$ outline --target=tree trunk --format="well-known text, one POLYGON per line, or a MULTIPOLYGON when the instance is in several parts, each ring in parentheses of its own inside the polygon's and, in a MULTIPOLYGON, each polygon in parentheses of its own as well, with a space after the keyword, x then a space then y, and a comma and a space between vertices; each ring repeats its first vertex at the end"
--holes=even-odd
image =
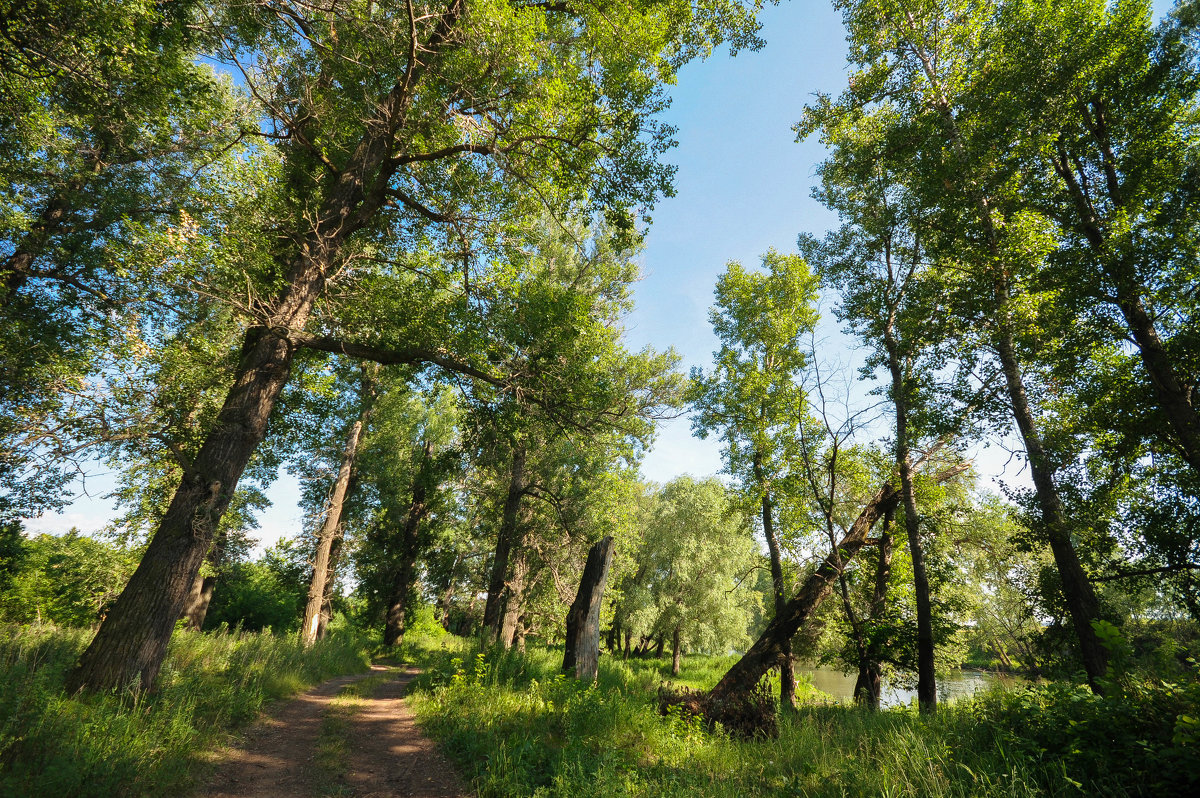
POLYGON ((632 633, 630 629, 626 629, 624 633, 624 660, 629 660, 631 653, 631 649, 632 633))
MULTIPOLYGON (((323 294, 327 273, 339 263, 345 242, 366 225, 389 200, 385 190, 399 164, 394 159, 396 133, 414 99, 408 81, 397 83, 379 103, 343 169, 329 176, 323 205, 305 216, 294 255, 283 264, 284 285, 261 325, 247 331, 235 376, 219 414, 174 495, 138 567, 66 681, 67 689, 101 691, 135 685, 151 687, 159 671, 173 630, 217 526, 252 455, 265 436, 269 416, 290 375, 294 346, 286 336, 304 329, 317 299, 323 294)), ((424 46, 427 56, 416 68, 423 71, 439 51, 456 46, 451 34, 462 18, 463 3, 453 0, 424 46)))
MULTIPOLYGON (((724 701, 747 695, 769 670, 778 666, 785 653, 790 651, 790 642, 829 594, 839 573, 839 562, 843 568, 862 548, 872 527, 889 510, 894 511, 900 500, 900 493, 889 483, 884 483, 867 503, 847 533, 838 544, 838 551, 830 553, 803 583, 798 592, 771 621, 755 643, 725 674, 711 692, 713 699, 724 701)), ((947 481, 968 469, 970 464, 961 464, 947 469, 934 477, 935 482, 947 481)))
MULTIPOLYGON (((782 569, 781 552, 773 521, 773 505, 770 491, 766 486, 766 478, 762 465, 760 453, 754 452, 753 469, 756 480, 762 491, 761 514, 764 532, 768 548, 772 578, 775 615, 778 616, 787 602, 786 589, 782 569)), ((795 710, 795 675, 791 640, 781 641, 780 662, 780 705, 787 710, 795 710)))
POLYGON ((498 533, 483 620, 485 629, 492 642, 501 638, 503 608, 506 595, 506 585, 512 547, 518 542, 520 511, 526 488, 526 450, 523 441, 514 445, 509 487, 503 509, 501 527, 498 533))
POLYGON ((607 536, 590 547, 577 594, 566 616, 566 636, 563 669, 569 671, 573 669, 577 679, 595 681, 598 671, 599 643, 599 619, 603 595, 612 561, 614 544, 612 536, 607 536))
POLYGON ((330 570, 331 552, 334 540, 341 532, 345 503, 349 490, 352 473, 363 429, 368 419, 369 405, 368 391, 365 387, 360 401, 362 405, 359 418, 354 421, 349 430, 335 483, 327 507, 323 524, 318 535, 315 559, 301 630, 301 641, 306 647, 317 640, 322 605, 330 570))
POLYGON ((908 391, 902 368, 899 346, 894 334, 894 310, 885 327, 884 336, 892 382, 892 395, 895 413, 895 458, 901 482, 906 531, 912 563, 917 620, 917 654, 918 676, 917 693, 919 708, 922 713, 932 713, 936 711, 937 694, 935 676, 935 657, 930 590, 920 538, 920 526, 911 469, 908 429, 908 391))
POLYGON ((328 632, 328 626, 332 619, 332 604, 337 570, 343 545, 343 536, 339 533, 334 539, 331 546, 329 567, 323 595, 320 614, 317 627, 317 640, 324 639, 328 632))
POLYGON ((676 625, 673 631, 672 638, 672 675, 677 676, 680 674, 681 664, 680 625, 676 625))
MULTIPOLYGON (((895 511, 893 507, 884 513, 883 528, 878 545, 878 559, 868 617, 872 623, 877 623, 885 610, 893 551, 891 531, 895 511)), ((855 698, 874 712, 880 708, 882 680, 881 653, 878 640, 868 639, 865 646, 866 654, 860 662, 859 672, 854 691, 855 698)))
POLYGON ((1080 654, 1092 691, 1102 693, 1101 679, 1107 671, 1107 654, 1096 635, 1091 623, 1099 617, 1098 601, 1074 548, 1060 498, 1054 480, 1054 471, 1039 434, 1024 386, 1018 359, 1005 309, 1008 299, 1007 284, 998 279, 996 288, 997 308, 997 350, 1003 370, 1014 417, 1024 443, 1043 525, 1060 577, 1064 596, 1080 646, 1080 654))
POLYGON ((399 544, 400 561, 389 594, 384 633, 384 645, 395 646, 402 643, 407 603, 412 583, 412 576, 420 549, 419 533, 420 524, 429 511, 430 466, 432 462, 432 442, 427 440, 423 443, 420 463, 415 471, 409 508, 402 526, 399 544))
MULTIPOLYGON (((253 328, 247 334, 237 373, 218 417, 172 499, 135 572, 66 682, 70 692, 82 689, 101 691, 131 686, 151 687, 159 671, 171 636, 201 564, 210 547, 218 523, 232 497, 243 470, 265 434, 269 415, 291 371, 292 349, 288 341, 265 328, 253 328)), ((302 324, 322 281, 318 272, 297 277, 280 304, 296 307, 291 317, 302 324)), ((292 325, 284 321, 283 330, 292 325)))
POLYGON ((523 598, 529 570, 528 551, 524 546, 518 546, 516 554, 512 559, 511 577, 505 582, 501 615, 501 621, 498 641, 503 648, 511 648, 514 644, 522 608, 523 598))
POLYGON ((201 576, 197 574, 183 610, 181 617, 186 628, 196 631, 201 631, 215 588, 216 576, 201 576))

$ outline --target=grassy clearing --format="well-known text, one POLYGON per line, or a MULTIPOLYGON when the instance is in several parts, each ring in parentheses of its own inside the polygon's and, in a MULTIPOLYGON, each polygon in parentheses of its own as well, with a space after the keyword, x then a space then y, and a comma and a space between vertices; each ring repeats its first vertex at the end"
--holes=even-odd
POLYGON ((343 686, 330 702, 324 714, 314 756, 315 773, 314 782, 317 792, 324 796, 336 796, 348 794, 343 783, 347 770, 352 742, 349 733, 354 717, 365 707, 366 703, 383 684, 395 678, 396 669, 392 668, 343 686))
POLYGON ((266 702, 297 693, 330 676, 364 670, 369 666, 368 643, 348 630, 338 630, 306 651, 294 637, 235 631, 208 633, 176 632, 156 692, 69 697, 63 691, 64 676, 90 639, 91 630, 63 629, 48 625, 0 626, 0 795, 72 797, 106 796, 153 796, 173 794, 189 784, 201 755, 222 741, 227 732, 256 717, 266 702))
MULTIPOLYGON (((652 796, 656 798, 708 796, 1047 796, 1175 794, 1196 775, 1177 761, 1174 773, 1155 772, 1152 760, 1135 760, 1110 737, 1088 752, 1073 749, 1094 712, 1090 733, 1098 734, 1115 706, 1075 691, 1061 701, 1042 691, 1025 690, 994 694, 944 707, 935 718, 924 718, 907 708, 872 714, 854 707, 822 701, 810 688, 809 703, 783 722, 778 740, 746 743, 705 731, 695 719, 658 716, 653 692, 669 664, 653 661, 630 663, 603 657, 598 684, 586 687, 560 675, 561 653, 550 651, 481 653, 465 644, 410 650, 426 670, 412 699, 419 718, 485 798, 504 796, 652 796), (1029 718, 1051 718, 1037 734, 1028 733, 1029 718), (1050 703, 1027 704, 1039 695, 1050 703)), ((729 664, 725 660, 690 657, 678 683, 709 688, 729 664)), ((1186 756, 1193 748, 1175 746, 1175 753, 1186 756)), ((1144 746, 1172 746, 1161 738, 1144 746)), ((1134 738, 1146 730, 1130 729, 1134 738)))

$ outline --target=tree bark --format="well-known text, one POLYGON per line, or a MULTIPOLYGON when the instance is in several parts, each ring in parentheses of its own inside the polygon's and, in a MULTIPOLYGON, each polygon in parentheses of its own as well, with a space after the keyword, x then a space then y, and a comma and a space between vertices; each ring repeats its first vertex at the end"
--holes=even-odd
POLYGON ((422 449, 421 462, 415 473, 410 506, 402 527, 400 541, 400 561, 390 590, 383 639, 386 646, 400 645, 403 637, 407 603, 419 550, 419 525, 429 511, 428 490, 428 474, 432 453, 432 441, 425 441, 422 449))
POLYGON ((681 657, 680 626, 676 625, 673 630, 672 637, 672 668, 671 672, 673 676, 679 676, 681 668, 681 657))
POLYGON ((932 610, 929 584, 920 537, 920 521, 917 510, 911 467, 908 427, 907 387, 903 372, 899 345, 894 334, 894 310, 888 320, 884 332, 889 368, 892 380, 892 395, 895 413, 895 459, 901 482, 906 531, 912 563, 917 620, 917 654, 918 676, 917 693, 919 709, 923 714, 936 712, 937 695, 935 671, 935 655, 932 624, 932 610))
POLYGON ((1069 528, 1054 479, 1054 470, 1037 429, 1025 389, 1009 323, 1004 310, 1007 302, 1007 286, 997 280, 997 350, 1004 374, 1013 413, 1025 447, 1043 525, 1060 577, 1064 595, 1080 647, 1080 655, 1092 690, 1099 694, 1103 691, 1100 681, 1107 671, 1107 654, 1097 637, 1091 623, 1099 618, 1099 606, 1094 590, 1083 569, 1070 537, 1069 528))
POLYGON ((328 573, 323 594, 320 613, 317 628, 317 640, 325 639, 328 632, 328 626, 332 619, 332 604, 337 570, 344 541, 343 535, 339 533, 334 538, 331 546, 328 573))
MULTIPOLYGON (((774 526, 773 505, 770 491, 767 485, 760 453, 755 452, 753 460, 753 470, 756 480, 762 491, 761 514, 764 532, 768 548, 772 579, 775 616, 780 614, 787 602, 786 587, 783 576, 781 552, 774 526)), ((781 656, 779 664, 780 676, 780 698, 781 706, 788 710, 796 709, 795 694, 796 684, 791 640, 781 641, 781 656)))
POLYGON ((501 527, 498 533, 484 614, 484 627, 492 641, 498 641, 501 635, 502 619, 511 550, 518 541, 521 504, 526 492, 526 451, 524 442, 517 442, 514 446, 508 493, 503 507, 501 527))
MULTIPOLYGON (((843 567, 852 560, 865 543, 870 530, 880 518, 899 504, 901 494, 889 483, 884 483, 867 503, 834 552, 829 554, 770 623, 751 647, 725 674, 710 693, 715 700, 726 701, 747 695, 769 670, 778 666, 790 642, 829 594, 840 572, 839 564, 843 567)), ((933 478, 938 482, 946 481, 968 469, 968 464, 961 464, 944 470, 933 478)))
POLYGON ((511 648, 515 642, 522 610, 522 604, 529 570, 528 551, 524 546, 518 546, 516 554, 512 559, 511 575, 505 584, 498 641, 503 648, 511 648))
MULTIPOLYGON (((136 570, 67 681, 68 690, 107 690, 132 686, 151 687, 158 673, 171 635, 220 520, 231 499, 244 468, 264 436, 270 412, 290 374, 293 353, 287 340, 262 327, 249 330, 234 383, 216 420, 190 469, 186 473, 136 570)), ((281 303, 294 309, 292 316, 306 318, 321 281, 319 274, 310 274, 307 281, 297 277, 281 303)))
POLYGON ((613 555, 614 545, 612 536, 607 536, 589 549, 579 588, 566 616, 566 637, 563 666, 566 671, 574 670, 577 679, 595 681, 598 671, 599 643, 599 619, 601 606, 613 555))
POLYGON ((181 618, 184 622, 185 628, 197 631, 201 631, 215 588, 216 576, 201 576, 197 574, 190 592, 187 598, 181 618))
POLYGON ((352 473, 363 429, 367 422, 369 410, 369 399, 364 388, 360 416, 352 424, 348 433, 338 472, 327 507, 324 521, 318 535, 314 565, 301 630, 301 641, 306 646, 313 644, 317 639, 322 605, 329 576, 331 553, 334 540, 341 532, 345 503, 349 490, 352 473))

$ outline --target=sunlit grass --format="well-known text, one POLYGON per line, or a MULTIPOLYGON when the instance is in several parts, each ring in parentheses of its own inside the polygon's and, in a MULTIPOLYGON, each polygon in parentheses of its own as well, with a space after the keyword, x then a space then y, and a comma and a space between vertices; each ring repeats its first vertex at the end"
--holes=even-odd
MULTIPOLYGON (((657 714, 655 686, 669 677, 669 661, 601 658, 600 677, 592 687, 561 675, 561 652, 532 648, 526 652, 479 651, 471 645, 410 650, 426 670, 412 699, 420 721, 464 771, 483 798, 506 796, 652 796, 656 798, 708 796, 1008 796, 1138 795, 1140 788, 1101 777, 1082 790, 1065 772, 1062 764, 1013 750, 978 713, 976 703, 968 700, 942 708, 932 719, 905 707, 876 713, 830 701, 814 690, 802 691, 810 700, 793 715, 783 717, 779 739, 747 743, 708 731, 697 720, 657 714)), ((702 689, 712 686, 728 666, 728 658, 688 657, 676 683, 702 689)))
POLYGON ((354 633, 340 629, 307 650, 293 636, 227 631, 204 633, 178 631, 174 636, 155 692, 69 696, 62 691, 65 675, 90 639, 91 631, 38 625, 0 627, 0 795, 75 797, 173 794, 191 781, 198 761, 230 730, 254 718, 268 701, 291 695, 333 675, 364 670, 369 666, 366 643, 354 633))

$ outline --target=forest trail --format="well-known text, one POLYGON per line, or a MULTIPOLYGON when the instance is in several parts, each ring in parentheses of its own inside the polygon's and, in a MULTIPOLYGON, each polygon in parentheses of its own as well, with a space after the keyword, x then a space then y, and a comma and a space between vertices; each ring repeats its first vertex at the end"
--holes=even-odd
POLYGON ((194 795, 215 798, 291 798, 329 796, 367 798, 468 798, 470 791, 435 746, 418 728, 413 714, 402 699, 408 685, 419 672, 374 665, 369 673, 333 678, 300 697, 285 702, 249 729, 236 747, 227 751, 221 758, 213 775, 194 795), (366 678, 383 681, 364 695, 339 704, 338 697, 366 678))

